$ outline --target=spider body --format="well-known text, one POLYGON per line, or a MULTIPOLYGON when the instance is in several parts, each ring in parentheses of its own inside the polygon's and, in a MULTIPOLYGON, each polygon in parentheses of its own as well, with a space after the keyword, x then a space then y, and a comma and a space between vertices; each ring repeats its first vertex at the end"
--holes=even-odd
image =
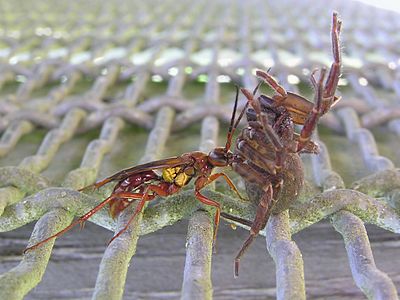
MULTIPOLYGON (((314 77, 318 70, 312 71, 310 79, 315 91, 314 102, 308 100, 300 95, 288 92, 267 72, 259 70, 255 74, 277 92, 272 96, 261 95, 255 99, 255 94, 245 89, 241 89, 251 107, 246 112, 248 127, 243 129, 237 140, 234 152, 237 158, 232 165, 233 169, 245 179, 248 195, 256 202, 257 206, 255 219, 251 223, 246 221, 250 226, 250 235, 235 258, 235 276, 238 276, 240 259, 261 229, 265 227, 271 213, 278 213, 289 208, 296 199, 303 185, 304 179, 304 172, 299 153, 318 153, 318 147, 310 138, 321 116, 328 112, 330 108, 341 99, 335 95, 341 71, 341 61, 339 41, 341 22, 338 18, 336 13, 333 13, 333 21, 331 34, 332 40, 332 50, 334 59, 325 82, 326 68, 321 68, 319 72, 319 78, 314 77), (296 134, 294 124, 302 125, 301 131, 296 134)), ((239 218, 230 218, 235 221, 239 218)))
MULTIPOLYGON (((284 106, 274 107, 272 99, 264 95, 258 97, 262 112, 267 116, 268 123, 281 141, 283 146, 288 149, 287 153, 278 153, 271 140, 265 133, 262 124, 257 120, 256 111, 250 107, 246 112, 249 127, 243 129, 237 139, 236 143, 235 154, 240 157, 245 158, 240 164, 234 164, 235 171, 245 178, 245 183, 247 192, 251 199, 256 202, 259 200, 264 192, 262 188, 270 183, 273 190, 273 198, 276 204, 271 208, 271 212, 279 212, 287 209, 297 196, 302 188, 304 180, 304 174, 302 162, 298 152, 296 152, 297 142, 292 118, 289 112, 284 106), (281 190, 284 182, 285 188, 281 190)), ((307 145, 307 150, 301 152, 316 152, 317 146, 310 140, 307 145)), ((266 227, 264 223, 262 227, 266 227)))

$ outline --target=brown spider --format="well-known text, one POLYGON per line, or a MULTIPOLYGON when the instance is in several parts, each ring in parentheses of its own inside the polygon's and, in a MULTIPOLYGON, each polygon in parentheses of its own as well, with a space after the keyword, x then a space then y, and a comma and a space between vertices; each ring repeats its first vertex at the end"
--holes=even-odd
POLYGON ((332 38, 333 62, 327 79, 325 83, 326 68, 322 68, 319 73, 319 79, 315 78, 316 69, 311 73, 311 82, 315 90, 315 98, 313 103, 299 95, 288 92, 270 75, 263 71, 257 71, 256 75, 273 88, 278 93, 270 97, 261 94, 256 100, 253 94, 246 89, 241 89, 252 108, 247 109, 246 113, 249 127, 243 129, 236 142, 235 154, 237 158, 232 166, 235 171, 245 179, 247 191, 253 201, 257 199, 258 205, 253 223, 225 214, 227 218, 250 225, 250 235, 235 258, 235 276, 238 276, 240 259, 259 232, 265 227, 271 213, 278 213, 288 208, 295 201, 304 182, 304 172, 299 153, 318 153, 318 146, 310 139, 320 117, 326 113, 340 98, 335 96, 341 69, 339 38, 341 22, 337 17, 337 13, 333 13, 332 38), (299 135, 295 132, 294 124, 304 125, 299 135))

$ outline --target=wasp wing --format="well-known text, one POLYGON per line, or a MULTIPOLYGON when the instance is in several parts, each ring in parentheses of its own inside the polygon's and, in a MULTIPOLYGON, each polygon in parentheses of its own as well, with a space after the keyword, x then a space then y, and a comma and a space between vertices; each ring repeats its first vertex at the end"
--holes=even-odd
POLYGON ((168 158, 160 160, 150 162, 122 170, 100 181, 88 186, 81 189, 79 191, 85 190, 91 187, 98 188, 112 181, 119 181, 123 180, 132 175, 147 171, 159 169, 179 166, 186 165, 193 163, 193 159, 187 155, 183 155, 181 156, 168 158))

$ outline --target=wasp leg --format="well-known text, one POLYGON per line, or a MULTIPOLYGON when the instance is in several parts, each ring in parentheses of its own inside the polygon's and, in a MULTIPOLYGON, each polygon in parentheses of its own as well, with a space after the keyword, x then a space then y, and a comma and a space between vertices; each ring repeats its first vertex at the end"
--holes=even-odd
POLYGON ((239 198, 246 201, 247 199, 241 196, 241 195, 232 181, 225 173, 215 173, 210 176, 208 180, 209 180, 209 184, 210 183, 215 180, 219 178, 219 177, 223 177, 232 190, 237 194, 239 198))
POLYGON ((216 211, 214 219, 214 226, 213 241, 214 247, 215 249, 215 245, 217 233, 219 227, 220 215, 221 208, 219 203, 213 200, 208 198, 200 193, 200 190, 220 176, 215 177, 217 178, 212 178, 213 175, 217 175, 218 174, 214 174, 209 177, 202 176, 197 178, 197 179, 195 183, 195 195, 198 200, 203 203, 207 205, 212 206, 216 208, 216 211))
POLYGON ((109 241, 108 245, 109 245, 124 232, 127 230, 130 224, 134 219, 142 210, 144 206, 145 203, 154 199, 156 195, 163 197, 170 195, 170 194, 167 189, 169 187, 162 187, 155 185, 148 185, 142 194, 140 193, 134 194, 132 193, 133 197, 130 198, 136 199, 140 199, 140 200, 136 207, 134 212, 130 218, 125 226, 109 241), (152 195, 148 194, 151 192, 155 193, 152 195))
POLYGON ((84 187, 80 189, 77 190, 80 192, 94 190, 96 190, 100 188, 102 186, 113 180, 109 178, 107 178, 103 180, 90 185, 84 187))
POLYGON ((252 226, 253 222, 245 219, 243 218, 238 217, 234 215, 228 214, 230 213, 226 213, 222 211, 221 212, 221 217, 222 217, 230 221, 236 222, 243 225, 250 227, 252 226))
POLYGON ((32 250, 37 248, 52 239, 62 235, 74 227, 79 224, 83 227, 83 223, 89 219, 90 217, 96 213, 111 201, 116 198, 123 198, 125 197, 127 193, 115 193, 117 194, 113 194, 109 197, 103 201, 91 210, 89 211, 78 219, 62 230, 51 236, 37 243, 32 246, 26 248, 23 252, 24 253, 25 253, 32 250))

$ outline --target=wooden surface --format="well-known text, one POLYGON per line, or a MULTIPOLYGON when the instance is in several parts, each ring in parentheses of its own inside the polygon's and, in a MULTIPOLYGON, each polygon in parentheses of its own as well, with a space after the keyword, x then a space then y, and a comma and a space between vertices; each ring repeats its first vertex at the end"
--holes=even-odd
MULTIPOLYGON (((90 299, 97 275, 99 265, 106 243, 111 238, 112 233, 89 222, 83 231, 75 230, 57 240, 50 263, 42 281, 25 299, 90 299)), ((179 299, 185 258, 185 242, 187 227, 186 220, 148 236, 144 236, 139 240, 138 251, 131 263, 126 285, 124 299, 179 299)), ((217 245, 217 254, 213 256, 213 271, 214 299, 275 299, 275 267, 271 257, 265 255, 265 240, 260 236, 242 260, 241 273, 238 279, 233 279, 233 258, 247 235, 244 229, 233 230, 226 222, 220 228, 217 245)), ((308 299, 366 299, 353 282, 341 236, 335 232, 329 222, 321 222, 293 236, 303 254, 305 268, 306 288, 308 299)), ((400 240, 399 236, 372 226, 367 226, 368 231, 377 267, 388 274, 400 292, 400 240)), ((15 231, 0 234, 0 274, 18 264, 22 250, 32 229, 32 224, 15 231)))

